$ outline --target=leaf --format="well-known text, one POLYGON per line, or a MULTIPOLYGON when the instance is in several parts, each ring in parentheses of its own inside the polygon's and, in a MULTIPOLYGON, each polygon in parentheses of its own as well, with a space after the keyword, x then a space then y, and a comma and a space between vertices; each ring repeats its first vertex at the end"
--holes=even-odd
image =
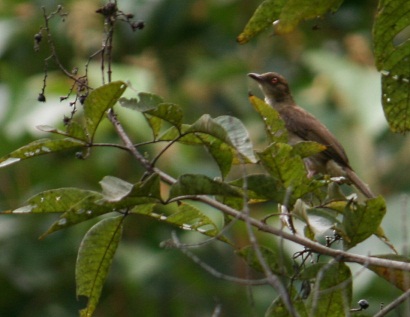
POLYGON ((163 124, 163 120, 157 117, 148 115, 144 113, 145 114, 143 114, 148 123, 151 128, 154 140, 155 139, 157 139, 163 124))
POLYGON ((336 12, 339 7, 342 4, 343 0, 316 0, 312 1, 304 0, 288 0, 284 5, 281 11, 279 18, 278 23, 275 24, 275 34, 284 34, 292 32, 297 26, 301 22, 305 20, 317 18, 324 15, 328 12, 336 12))
POLYGON ((159 136, 158 140, 161 141, 170 141, 179 140, 177 141, 184 144, 193 145, 202 145, 203 143, 201 139, 194 133, 188 133, 188 131, 191 127, 191 125, 186 124, 182 124, 180 129, 177 129, 175 126, 171 127, 165 131, 159 136))
POLYGON ((404 132, 410 130, 410 92, 409 88, 410 78, 410 69, 408 65, 410 58, 410 42, 408 37, 408 33, 410 22, 410 2, 406 0, 380 0, 378 10, 373 28, 374 46, 374 52, 377 68, 382 74, 382 101, 385 114, 390 127, 393 132, 404 132))
POLYGON ((224 179, 229 172, 231 168, 233 161, 233 154, 232 148, 228 144, 221 140, 209 134, 201 133, 187 133, 187 130, 191 127, 187 125, 182 125, 180 132, 176 127, 172 127, 163 133, 157 140, 170 141, 178 140, 177 142, 190 145, 201 145, 205 146, 214 159, 220 169, 221 175, 224 179))
POLYGON ((291 200, 291 204, 298 198, 323 186, 321 182, 308 178, 302 158, 294 153, 292 146, 282 143, 273 143, 262 152, 259 152, 258 155, 263 165, 270 175, 281 182, 282 190, 289 191, 291 200))
POLYGON ((103 116, 108 109, 112 108, 121 96, 127 87, 125 83, 121 81, 116 81, 102 86, 92 91, 89 95, 85 100, 84 106, 85 126, 88 136, 89 142, 92 142, 97 128, 103 117, 103 116))
POLYGON ((338 224, 340 225, 340 221, 337 217, 337 214, 327 209, 323 208, 311 208, 307 210, 308 219, 302 218, 303 221, 308 225, 309 229, 309 233, 313 233, 316 235, 322 235, 330 229, 334 228, 335 225, 338 224))
POLYGON ((244 29, 241 34, 237 38, 237 42, 241 44, 245 44, 246 43, 255 36, 267 28, 272 25, 272 23, 278 19, 283 6, 286 2, 286 0, 266 0, 261 3, 252 16, 246 25, 244 29))
POLYGON ((254 155, 253 148, 248 132, 242 122, 238 119, 234 117, 230 116, 221 116, 214 119, 215 122, 222 126, 225 130, 230 143, 237 152, 241 154, 251 162, 255 163, 256 159, 254 155))
POLYGON ((238 153, 242 155, 245 160, 252 162, 256 162, 256 159, 254 155, 252 145, 247 131, 242 123, 239 119, 229 116, 223 116, 213 119, 208 115, 204 115, 194 123, 185 133, 193 133, 200 132, 208 134, 217 138, 229 145, 238 153))
POLYGON ((76 289, 77 297, 86 297, 88 301, 86 307, 80 310, 80 317, 88 317, 92 316, 100 297, 102 289, 114 256, 122 235, 123 222, 124 216, 108 218, 102 220, 91 228, 87 233, 81 243, 78 254, 76 266, 76 289))
POLYGON ((35 214, 42 213, 61 213, 59 219, 53 223, 47 231, 39 237, 43 239, 50 234, 59 230, 65 229, 76 224, 86 221, 104 214, 117 211, 123 209, 129 209, 141 204, 151 203, 157 199, 146 197, 131 197, 113 202, 108 202, 104 200, 104 196, 97 192, 73 188, 62 188, 45 191, 34 196, 27 201, 27 205, 7 213, 19 214, 24 213, 31 213, 35 214))
MULTIPOLYGON (((371 265, 365 266, 374 272, 378 275, 386 280, 390 283, 398 288, 403 291, 406 291, 410 289, 410 272, 403 270, 396 269, 392 269, 387 267, 382 267, 371 265)), ((377 255, 372 257, 390 260, 394 261, 398 261, 406 263, 410 263, 410 259, 406 257, 400 255, 394 254, 389 254, 385 255, 377 255)))
POLYGON ((163 103, 163 99, 160 97, 154 94, 144 92, 140 92, 137 99, 135 98, 128 99, 126 98, 120 98, 119 102, 121 106, 134 110, 138 111, 143 112, 155 109, 160 103, 163 103))
MULTIPOLYGON (((283 302, 282 297, 278 296, 271 304, 266 312, 264 316, 267 317, 292 317, 292 316, 283 302)), ((292 299, 291 303, 294 308, 297 312, 299 317, 305 317, 309 316, 304 302, 301 296, 297 296, 297 292, 295 288, 291 287, 290 298, 292 299)))
POLYGON ((386 212, 386 207, 384 199, 380 196, 379 197, 367 200, 364 204, 351 203, 347 205, 343 213, 342 230, 345 234, 343 237, 344 249, 349 249, 368 238, 371 235, 376 233, 386 212))
POLYGON ((156 108, 144 111, 143 113, 145 117, 150 125, 153 132, 153 135, 155 139, 157 138, 159 133, 162 126, 163 121, 166 121, 175 126, 179 129, 182 123, 183 114, 181 109, 179 105, 168 103, 160 103, 156 108))
POLYGON ((211 237, 215 237, 218 233, 216 225, 204 214, 198 209, 191 205, 184 203, 178 205, 178 212, 172 214, 167 217, 163 221, 177 226, 184 230, 189 230, 196 231, 211 237))
POLYGON ((294 145, 293 146, 293 152, 303 158, 309 157, 325 150, 326 146, 322 144, 312 141, 301 141, 303 142, 299 142, 294 145))
POLYGON ((85 143, 88 139, 87 138, 86 130, 85 132, 84 127, 77 122, 73 121, 69 121, 71 122, 67 125, 67 131, 63 131, 53 127, 46 125, 41 125, 37 126, 37 129, 44 132, 52 133, 69 137, 78 140, 85 141, 85 143))
MULTIPOLYGON (((311 240, 316 241, 316 237, 315 237, 317 233, 321 233, 323 232, 318 232, 319 230, 317 229, 316 222, 314 216, 311 216, 309 211, 309 217, 308 215, 307 208, 308 208, 306 204, 300 199, 298 199, 294 205, 293 210, 290 212, 292 213, 291 217, 296 218, 306 224, 303 228, 303 232, 305 237, 311 240), (312 217, 312 224, 310 223, 311 219, 312 217)), ((319 219, 322 224, 322 219, 320 216, 319 219)))
MULTIPOLYGON (((10 213, 63 213, 72 208, 76 209, 81 206, 83 200, 87 198, 92 197, 95 199, 101 199, 102 195, 97 192, 86 190, 79 189, 75 188, 59 188, 61 189, 56 189, 45 191, 36 195, 27 200, 28 205, 14 210, 10 213)), ((83 211, 79 213, 85 213, 84 209, 83 211)))
POLYGON ((143 181, 135 184, 132 184, 121 179, 111 176, 105 176, 101 182, 100 180, 100 184, 102 188, 104 197, 104 201, 111 202, 118 202, 128 198, 143 197, 150 198, 154 201, 160 202, 161 199, 160 194, 160 179, 158 174, 152 174, 143 181))
POLYGON ((81 141, 68 138, 62 139, 40 139, 30 143, 20 148, 1 158, 0 159, 0 168, 16 163, 22 160, 38 156, 70 149, 83 147, 87 144, 81 141))
POLYGON ((127 182, 121 179, 111 176, 106 176, 99 182, 102 188, 102 192, 105 200, 113 202, 118 201, 129 195, 133 188, 133 184, 127 182))
POLYGON ((79 123, 75 121, 71 120, 66 129, 67 130, 66 134, 70 137, 81 140, 87 141, 87 133, 84 126, 79 123))
POLYGON ((244 188, 244 184, 245 180, 242 178, 229 182, 229 184, 240 188, 241 189, 246 189, 248 198, 254 200, 260 201, 269 200, 279 203, 283 202, 286 192, 281 185, 281 182, 277 179, 265 174, 255 174, 251 175, 247 175, 246 178, 246 188, 244 188))
POLYGON ((270 142, 278 142, 287 143, 287 131, 284 122, 277 111, 262 100, 252 95, 249 98, 250 103, 261 117, 264 123, 267 136, 270 142))
POLYGON ((220 240, 229 243, 227 239, 219 233, 219 230, 213 221, 198 209, 193 206, 186 203, 179 203, 177 206, 177 212, 170 215, 160 214, 154 212, 154 204, 139 205, 130 211, 130 213, 147 215, 163 222, 177 227, 184 230, 195 231, 210 237, 216 237, 220 240))
POLYGON ((96 201, 102 200, 102 195, 96 192, 74 188, 61 188, 59 189, 49 190, 36 195, 28 200, 28 205, 13 211, 12 213, 20 213, 22 209, 26 213, 62 213, 58 220, 53 223, 47 231, 40 236, 40 239, 43 239, 50 234, 54 232, 88 220, 113 211, 113 206, 97 204, 96 201))
POLYGON ((335 12, 344 0, 317 0, 313 1, 303 0, 264 0, 256 10, 251 18, 248 22, 243 31, 237 38, 237 42, 241 44, 245 44, 252 38, 273 24, 274 25, 276 34, 283 34, 292 32, 301 21, 319 17, 330 11, 335 12))
POLYGON ((238 119, 230 116, 223 116, 213 119, 208 115, 204 115, 190 126, 182 124, 180 129, 173 127, 163 133, 158 140, 172 141, 176 140, 181 143, 193 145, 204 145, 217 163, 223 178, 228 174, 234 161, 239 153, 242 157, 236 161, 240 163, 256 162, 256 158, 253 152, 253 147, 246 129, 242 122, 238 119))
POLYGON ((149 93, 142 92, 138 94, 138 99, 132 98, 133 99, 121 98, 119 103, 124 107, 142 112, 151 127, 155 140, 159 133, 162 126, 163 120, 168 122, 179 129, 181 127, 183 116, 182 108, 178 105, 170 103, 164 103, 162 98, 156 95, 149 93))
POLYGON ((182 122, 183 117, 183 113, 181 107, 178 105, 170 103, 161 103, 155 108, 151 110, 146 111, 145 113, 151 116, 157 117, 163 120, 168 122, 177 127, 180 127, 182 122))
MULTIPOLYGON (((335 262, 331 263, 318 263, 307 267, 301 274, 301 278, 308 278, 314 274, 315 274, 315 284, 310 295, 309 306, 309 316, 319 316, 340 317, 342 312, 344 312, 350 308, 349 306, 352 301, 352 277, 351 272, 348 266, 341 262, 335 262)), ((343 313, 344 317, 347 314, 343 313)))
POLYGON ((157 204, 155 203, 148 203, 144 204, 141 204, 137 205, 129 211, 129 213, 147 215, 156 218, 160 217, 159 216, 158 214, 154 213, 154 209, 157 204))
POLYGON ((210 178, 204 175, 185 174, 180 176, 177 181, 171 187, 169 195, 169 199, 175 198, 180 196, 203 195, 219 195, 224 196, 243 197, 240 191, 234 187, 231 186, 226 183, 210 179, 210 178))
POLYGON ((203 143, 216 162, 221 173, 222 178, 225 178, 228 174, 232 166, 234 154, 232 152, 231 148, 227 144, 220 140, 212 136, 208 135, 201 135, 197 136, 203 143))

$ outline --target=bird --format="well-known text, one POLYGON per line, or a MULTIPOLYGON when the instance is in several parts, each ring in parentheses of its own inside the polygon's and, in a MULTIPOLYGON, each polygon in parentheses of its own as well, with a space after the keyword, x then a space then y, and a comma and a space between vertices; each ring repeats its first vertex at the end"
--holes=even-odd
POLYGON ((330 130, 315 117, 307 111, 296 104, 293 98, 287 81, 285 77, 275 72, 268 72, 263 74, 249 73, 248 76, 257 82, 265 97, 265 102, 276 110, 284 122, 288 135, 288 144, 293 145, 302 141, 313 141, 323 145, 326 147, 324 151, 309 157, 303 159, 308 173, 308 177, 312 177, 319 173, 333 177, 344 177, 351 183, 367 198, 374 198, 376 197, 367 184, 364 183, 354 171, 350 165, 349 160, 343 147, 330 130))

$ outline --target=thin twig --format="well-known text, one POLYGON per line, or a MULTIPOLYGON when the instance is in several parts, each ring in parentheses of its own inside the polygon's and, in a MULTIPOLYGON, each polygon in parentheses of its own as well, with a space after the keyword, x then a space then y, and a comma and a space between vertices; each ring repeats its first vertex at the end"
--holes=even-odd
POLYGON ((380 317, 384 316, 389 312, 395 308, 410 297, 410 289, 408 290, 386 306, 385 306, 376 314, 372 317, 380 317))
POLYGON ((265 285, 269 282, 267 278, 256 280, 239 278, 223 274, 204 262, 186 248, 179 240, 174 230, 171 234, 172 236, 172 240, 173 246, 179 250, 185 255, 190 258, 190 259, 216 278, 221 279, 239 284, 246 285, 254 285, 252 286, 261 285, 265 285))

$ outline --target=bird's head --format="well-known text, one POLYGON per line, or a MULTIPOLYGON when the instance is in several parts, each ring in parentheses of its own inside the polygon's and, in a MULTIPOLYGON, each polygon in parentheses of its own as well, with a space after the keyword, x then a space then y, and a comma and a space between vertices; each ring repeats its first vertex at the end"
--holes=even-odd
POLYGON ((248 76, 255 80, 258 84, 265 96, 265 100, 269 103, 269 101, 276 103, 288 100, 292 98, 290 92, 287 80, 281 75, 277 73, 273 72, 270 72, 262 74, 253 73, 249 73, 248 76))

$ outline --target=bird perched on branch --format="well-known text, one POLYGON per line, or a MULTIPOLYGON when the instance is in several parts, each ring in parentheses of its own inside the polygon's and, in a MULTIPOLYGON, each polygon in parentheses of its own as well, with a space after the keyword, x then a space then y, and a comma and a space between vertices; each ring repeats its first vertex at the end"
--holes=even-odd
POLYGON ((325 150, 310 157, 304 159, 305 165, 308 171, 308 176, 311 177, 318 173, 329 175, 333 177, 338 177, 342 176, 346 178, 359 190, 368 198, 374 198, 375 196, 370 189, 358 176, 351 167, 347 156, 343 147, 336 138, 321 122, 308 112, 297 105, 292 97, 287 80, 280 74, 273 72, 263 74, 251 73, 247 75, 256 81, 264 94, 265 98, 265 102, 277 110, 285 124, 288 134, 289 144, 295 144, 301 141, 313 141, 326 146, 325 150))

